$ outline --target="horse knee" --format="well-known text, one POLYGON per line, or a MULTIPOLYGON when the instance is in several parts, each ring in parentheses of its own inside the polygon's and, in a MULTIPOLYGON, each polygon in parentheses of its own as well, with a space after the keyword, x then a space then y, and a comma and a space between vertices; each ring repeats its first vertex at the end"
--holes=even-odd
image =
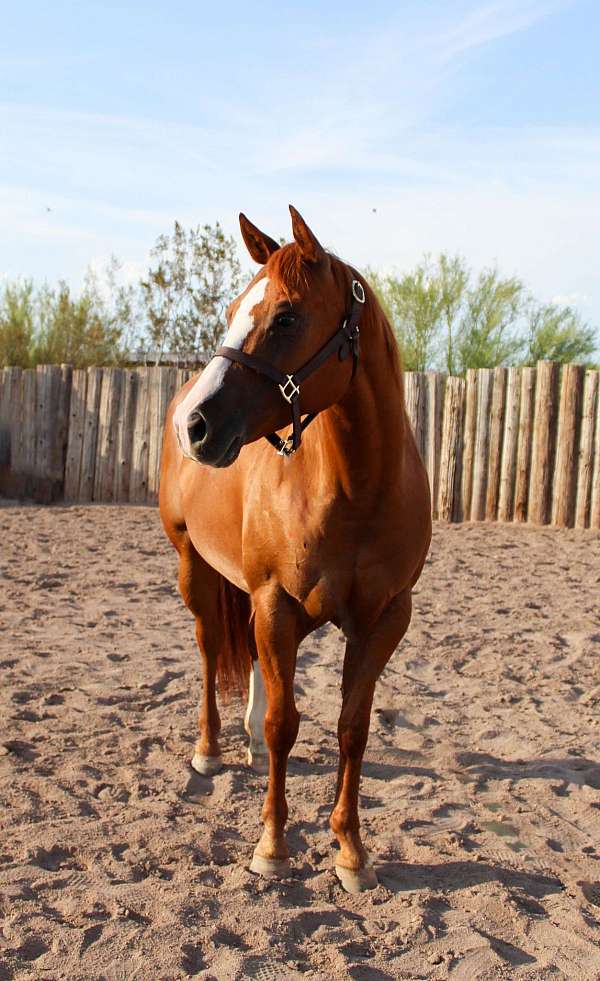
POLYGON ((265 739, 270 750, 277 754, 288 754, 295 743, 298 734, 300 717, 295 706, 290 706, 284 711, 273 710, 269 709, 266 714, 264 722, 264 729, 265 739))

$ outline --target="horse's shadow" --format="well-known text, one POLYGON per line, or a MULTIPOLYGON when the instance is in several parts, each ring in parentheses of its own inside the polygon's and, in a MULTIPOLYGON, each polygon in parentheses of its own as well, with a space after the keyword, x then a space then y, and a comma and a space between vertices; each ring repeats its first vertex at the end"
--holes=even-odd
POLYGON ((411 864, 399 862, 386 862, 376 865, 379 882, 392 892, 397 893, 433 889, 437 891, 450 892, 490 882, 499 882, 508 887, 519 888, 535 898, 541 898, 548 894, 562 892, 564 887, 559 879, 549 874, 517 869, 483 862, 467 860, 433 864, 411 864))
POLYGON ((458 756, 458 762, 463 769, 483 781, 508 779, 516 781, 536 779, 561 780, 565 786, 571 783, 581 787, 585 785, 600 790, 600 762, 574 755, 563 758, 547 758, 528 760, 504 760, 487 753, 475 752, 464 752, 458 756))
MULTIPOLYGON (((362 775, 370 778, 388 781, 407 775, 418 777, 425 777, 435 780, 439 780, 438 774, 430 768, 412 765, 382 763, 365 760, 362 766, 362 775)), ((338 757, 332 756, 331 761, 318 762, 298 757, 290 757, 288 763, 288 774, 293 775, 324 775, 337 773, 338 765, 338 757)))

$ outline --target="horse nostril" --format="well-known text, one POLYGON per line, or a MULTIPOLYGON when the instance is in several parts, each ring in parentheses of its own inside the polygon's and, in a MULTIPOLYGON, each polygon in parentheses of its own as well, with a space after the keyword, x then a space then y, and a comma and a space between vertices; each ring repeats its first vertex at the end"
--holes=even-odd
POLYGON ((193 446, 203 441, 206 435, 207 429, 206 421, 199 411, 196 411, 190 415, 188 422, 188 432, 190 440, 190 444, 193 446))

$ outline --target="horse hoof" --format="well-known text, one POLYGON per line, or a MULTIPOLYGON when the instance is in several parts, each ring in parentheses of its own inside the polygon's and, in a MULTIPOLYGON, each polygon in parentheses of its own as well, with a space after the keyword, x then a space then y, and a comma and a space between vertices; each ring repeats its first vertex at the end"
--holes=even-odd
POLYGON ((375 888, 378 884, 377 877, 375 871, 371 865, 355 870, 335 865, 335 870, 336 874, 339 879, 344 890, 351 894, 356 895, 364 891, 375 888))
POLYGON ((222 758, 218 756, 211 757, 195 753, 192 759, 191 764, 192 768, 201 775, 206 776, 210 776, 219 772, 223 766, 222 758))
POLYGON ((247 756, 247 763, 257 774, 266 775, 269 773, 269 758, 268 754, 254 754, 248 749, 247 756))
POLYGON ((255 852, 250 865, 250 871, 263 877, 278 878, 286 878, 290 875, 291 867, 289 859, 281 859, 267 858, 260 855, 255 852))

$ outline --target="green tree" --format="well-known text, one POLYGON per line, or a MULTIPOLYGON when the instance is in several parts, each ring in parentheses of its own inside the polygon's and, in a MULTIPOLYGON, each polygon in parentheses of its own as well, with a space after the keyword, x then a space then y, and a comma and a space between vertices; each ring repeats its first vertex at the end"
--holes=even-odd
POLYGON ((147 324, 148 340, 158 363, 167 351, 188 358, 192 355, 202 360, 210 357, 219 344, 226 326, 225 315, 226 307, 240 290, 242 275, 234 239, 225 235, 219 223, 185 230, 179 222, 175 222, 172 236, 161 235, 151 253, 154 262, 141 282, 142 304, 147 324))
POLYGON ((37 363, 69 363, 76 367, 121 363, 123 354, 121 343, 122 327, 110 317, 94 277, 89 275, 80 296, 73 296, 68 285, 61 280, 56 288, 42 287, 37 298, 39 322, 33 346, 33 360, 37 363))
POLYGON ((589 364, 591 356, 595 351, 598 339, 594 330, 583 322, 579 313, 570 307, 560 307, 553 303, 541 304, 531 300, 526 311, 528 328, 527 347, 524 363, 532 365, 541 360, 551 360, 563 363, 574 362, 589 364))
POLYGON ((450 376, 456 374, 455 336, 459 314, 464 303, 470 277, 470 273, 463 258, 459 256, 451 256, 443 253, 438 256, 437 267, 437 276, 439 281, 441 316, 445 326, 446 334, 444 345, 444 357, 445 369, 450 376))
POLYGON ((423 371, 430 365, 438 338, 442 309, 442 285, 435 269, 426 257, 413 272, 402 276, 370 274, 370 279, 397 336, 405 369, 423 371))
POLYGON ((523 283, 515 277, 502 278, 496 269, 487 269, 480 273, 475 283, 466 290, 456 337, 455 348, 456 368, 461 373, 470 368, 494 367, 503 364, 515 363, 524 349, 524 338, 517 332, 525 298, 525 289, 523 283))
POLYGON ((33 339, 35 326, 35 303, 34 284, 30 279, 6 284, 0 296, 0 365, 27 367, 31 365, 33 339))

